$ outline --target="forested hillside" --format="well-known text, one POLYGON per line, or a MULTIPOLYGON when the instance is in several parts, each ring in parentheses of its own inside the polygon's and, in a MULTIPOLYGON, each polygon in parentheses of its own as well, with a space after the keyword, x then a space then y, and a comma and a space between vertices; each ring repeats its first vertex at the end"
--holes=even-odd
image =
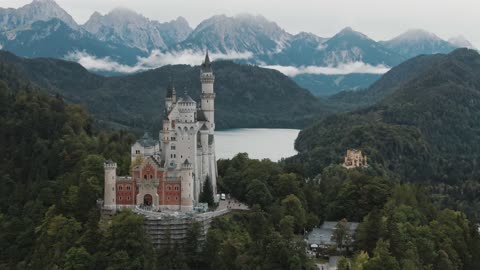
MULTIPOLYGON (((412 77, 405 83, 402 78, 398 79, 393 88, 383 87, 386 97, 376 105, 350 113, 335 115, 317 123, 301 132, 295 146, 300 152, 297 161, 304 162, 309 172, 313 174, 332 163, 339 163, 346 150, 350 148, 362 149, 369 157, 373 167, 393 173, 403 180, 429 180, 439 182, 454 183, 477 178, 480 173, 478 166, 480 131, 480 56, 475 50, 459 49, 447 55, 424 56, 413 60, 426 63, 418 63, 425 71, 403 77, 412 77)), ((394 81, 388 73, 379 82, 390 80, 394 81)))
MULTIPOLYGON (((195 100, 200 101, 201 87, 199 77, 199 68, 186 65, 165 66, 158 69, 127 76, 113 77, 104 77, 90 73, 78 64, 61 60, 47 59, 25 59, 6 52, 0 52, 0 63, 16 70, 18 76, 29 80, 52 94, 59 94, 68 101, 85 105, 95 117, 109 125, 149 130, 157 132, 160 127, 164 106, 164 99, 170 80, 174 80, 178 95, 182 96, 186 90, 195 100)), ((214 62, 213 67, 216 78, 215 85, 216 124, 217 128, 264 127, 305 127, 319 117, 326 115, 331 109, 325 103, 297 85, 289 78, 277 71, 225 61, 214 62)))
MULTIPOLYGON (((68 104, 59 96, 49 96, 29 82, 18 78, 15 70, 1 65, 0 74, 0 161, 0 268, 7 269, 315 269, 314 261, 306 255, 302 234, 325 220, 343 219, 362 222, 356 235, 355 256, 350 264, 369 270, 394 269, 473 270, 479 267, 480 240, 475 223, 469 220, 460 212, 444 209, 442 204, 428 196, 437 186, 426 189, 409 184, 399 184, 375 168, 364 170, 349 170, 333 165, 323 170, 320 176, 313 178, 300 166, 286 162, 274 163, 268 160, 250 160, 246 154, 240 154, 231 160, 223 160, 218 163, 220 189, 231 194, 251 207, 250 211, 232 213, 214 220, 204 244, 198 242, 199 225, 194 223, 188 231, 188 246, 172 245, 168 248, 154 249, 148 236, 143 229, 143 217, 128 211, 122 211, 111 217, 101 217, 95 201, 103 196, 103 159, 112 158, 119 163, 119 174, 127 173, 130 161, 129 148, 135 137, 124 132, 110 132, 96 131, 92 126, 93 120, 82 106, 68 104)), ((451 200, 456 198, 445 193, 444 197, 451 200)))

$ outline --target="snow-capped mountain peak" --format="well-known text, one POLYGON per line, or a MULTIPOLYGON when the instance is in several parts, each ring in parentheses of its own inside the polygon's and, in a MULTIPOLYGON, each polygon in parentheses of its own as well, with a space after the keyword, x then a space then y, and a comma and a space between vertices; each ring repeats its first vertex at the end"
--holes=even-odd
POLYGON ((64 22, 73 29, 78 29, 78 25, 70 15, 64 10, 53 0, 34 0, 33 2, 17 9, 6 9, 0 8, 0 29, 7 30, 12 30, 16 28, 32 24, 37 21, 47 21, 55 18, 64 22))
POLYGON ((430 32, 426 31, 422 29, 411 29, 394 38, 393 40, 399 41, 418 42, 427 41, 431 41, 436 42, 441 40, 441 38, 430 32))

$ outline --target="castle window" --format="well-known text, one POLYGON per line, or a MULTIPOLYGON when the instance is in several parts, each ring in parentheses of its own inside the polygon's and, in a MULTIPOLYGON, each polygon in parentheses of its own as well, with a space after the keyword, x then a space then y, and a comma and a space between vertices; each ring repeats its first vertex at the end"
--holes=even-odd
POLYGON ((140 154, 140 150, 136 150, 136 154, 140 154))
POLYGON ((131 199, 130 195, 129 197, 128 195, 127 200, 130 201, 131 199))
POLYGON ((126 190, 131 190, 131 186, 129 185, 127 185, 126 188, 126 190))
POLYGON ((116 190, 114 189, 116 188, 112 187, 112 191, 116 190))
POLYGON ((168 192, 169 191, 171 191, 171 186, 169 184, 167 187, 168 192))
POLYGON ((178 196, 176 196, 175 199, 175 201, 178 201, 178 196))
POLYGON ((170 196, 167 196, 167 201, 170 201, 170 196))
POLYGON ((147 175, 145 173, 144 178, 145 179, 147 179, 147 175))
POLYGON ((150 179, 153 179, 153 175, 150 175, 150 179))
POLYGON ((176 185, 174 189, 177 191, 179 190, 179 187, 177 186, 176 185))
POLYGON ((119 189, 120 191, 124 189, 123 188, 120 184, 118 187, 118 191, 119 189))
POLYGON ((171 150, 176 150, 176 146, 174 145, 172 145, 171 148, 171 150))
POLYGON ((122 196, 119 196, 119 200, 122 200, 122 196))

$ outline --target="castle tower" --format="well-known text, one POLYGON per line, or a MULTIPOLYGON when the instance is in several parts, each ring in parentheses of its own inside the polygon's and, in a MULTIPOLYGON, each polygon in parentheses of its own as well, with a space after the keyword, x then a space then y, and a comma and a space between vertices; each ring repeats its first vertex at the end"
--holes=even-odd
POLYGON ((105 180, 104 187, 104 206, 105 208, 115 210, 116 208, 116 172, 117 164, 111 160, 107 160, 104 164, 104 173, 105 180))
POLYGON ((209 161, 210 163, 208 150, 209 148, 208 140, 209 134, 209 130, 206 126, 205 124, 201 127, 200 131, 201 153, 201 168, 200 166, 201 173, 200 171, 201 178, 198 184, 199 189, 195 192, 197 192, 196 197, 198 199, 200 193, 206 178, 209 174, 209 161))
POLYGON ((202 85, 201 102, 201 107, 209 123, 207 127, 209 128, 211 134, 213 134, 215 128, 214 113, 214 102, 215 98, 214 87, 214 82, 215 78, 213 74, 213 71, 211 67, 211 63, 209 58, 208 51, 207 51, 204 62, 201 66, 200 80, 202 85))
POLYGON ((188 212, 193 210, 194 192, 193 169, 192 165, 187 158, 182 164, 180 171, 181 183, 181 203, 180 210, 183 212, 188 212))

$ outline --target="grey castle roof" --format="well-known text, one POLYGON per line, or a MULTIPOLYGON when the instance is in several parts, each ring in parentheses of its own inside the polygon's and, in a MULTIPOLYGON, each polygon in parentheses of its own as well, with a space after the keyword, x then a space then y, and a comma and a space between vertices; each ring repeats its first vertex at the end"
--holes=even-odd
POLYGON ((210 59, 209 58, 208 49, 206 53, 205 59, 201 66, 201 71, 204 72, 212 72, 211 63, 210 59))
POLYGON ((187 160, 189 159, 185 159, 184 163, 182 164, 186 165, 190 165, 191 163, 187 160))
POLYGON ((203 110, 197 110, 197 120, 200 121, 208 121, 203 110))
POLYGON ((203 124, 200 130, 208 130, 207 126, 204 124, 203 124))
POLYGON ((184 97, 180 98, 178 102, 179 103, 196 103, 185 91, 184 97))
POLYGON ((137 140, 137 141, 141 146, 146 147, 152 147, 156 145, 156 141, 152 138, 151 139, 150 135, 146 132, 141 139, 137 140))

